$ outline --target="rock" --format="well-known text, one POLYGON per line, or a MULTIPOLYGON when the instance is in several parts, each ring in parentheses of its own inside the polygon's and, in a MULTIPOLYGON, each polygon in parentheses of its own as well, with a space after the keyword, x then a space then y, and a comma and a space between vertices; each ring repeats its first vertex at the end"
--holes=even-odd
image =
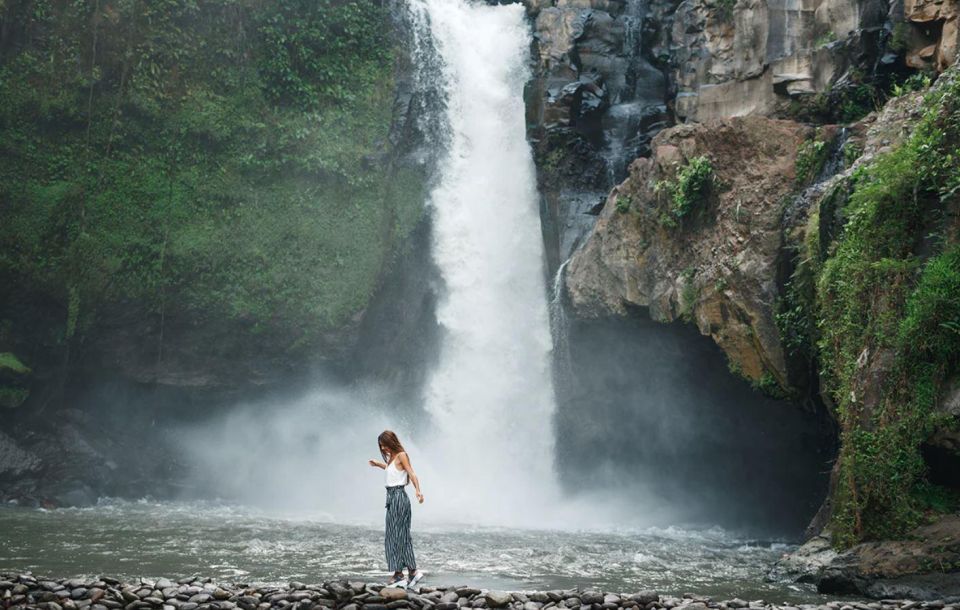
POLYGON ((468 587, 460 587, 455 590, 457 595, 461 597, 466 597, 471 598, 481 593, 479 589, 468 587))
POLYGON ((338 599, 343 600, 349 599, 353 595, 353 591, 348 587, 346 587, 339 583, 330 583, 324 588, 326 588, 338 598, 338 599))
POLYGON ((660 598, 657 592, 652 590, 645 590, 629 596, 629 600, 644 606, 653 603, 658 602, 660 598))
MULTIPOLYGON (((772 567, 768 574, 768 579, 775 581, 782 580, 792 580, 805 583, 814 583, 818 581, 824 570, 839 554, 833 549, 829 536, 829 532, 824 532, 808 541, 794 552, 784 556, 772 567)), ((741 608, 746 606, 742 600, 733 600, 740 605, 730 607, 741 608)))
POLYGON ((508 593, 501 591, 488 591, 485 595, 485 599, 488 605, 492 608, 501 608, 510 604, 513 600, 512 596, 508 593))
POLYGON ((406 590, 398 587, 386 587, 380 590, 380 596, 386 600, 390 601, 407 599, 407 594, 406 590))
POLYGON ((808 127, 792 122, 753 117, 682 126, 660 132, 653 140, 654 157, 633 162, 629 178, 612 191, 593 230, 583 247, 571 258, 566 271, 566 287, 576 314, 587 319, 613 314, 626 316, 630 306, 645 308, 653 319, 664 323, 687 318, 705 335, 710 336, 745 377, 758 382, 767 374, 783 387, 790 385, 786 358, 772 305, 778 297, 777 271, 781 261, 782 201, 793 192, 797 148, 808 134, 808 127), (663 220, 671 203, 654 191, 657 181, 674 179, 678 156, 688 159, 707 154, 714 178, 728 187, 696 203, 701 208, 676 229, 664 229, 663 220), (636 213, 618 213, 615 202, 620 196, 631 200, 636 213))
POLYGON ((457 602, 460 596, 457 592, 453 591, 449 591, 440 596, 440 603, 450 603, 457 602))

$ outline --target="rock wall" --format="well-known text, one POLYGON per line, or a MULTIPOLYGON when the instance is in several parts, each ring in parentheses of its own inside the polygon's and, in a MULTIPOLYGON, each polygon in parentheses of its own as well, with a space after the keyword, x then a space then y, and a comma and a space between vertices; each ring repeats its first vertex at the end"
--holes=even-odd
POLYGON ((785 202, 794 189, 798 145, 813 133, 811 128, 796 123, 756 117, 747 117, 680 126, 660 132, 653 141, 653 156, 634 161, 629 178, 612 190, 590 239, 568 264, 566 283, 574 310, 581 316, 625 315, 629 307, 646 307, 653 319, 665 322, 684 319, 694 322, 703 334, 711 336, 726 353, 732 368, 757 381, 768 375, 785 388, 788 384, 787 363, 774 319, 773 304, 778 294, 777 278, 785 236, 782 224, 785 202), (683 165, 702 155, 712 164, 714 182, 711 196, 678 227, 667 224, 672 200, 657 188, 673 178, 683 165))
POLYGON ((672 75, 676 85, 676 116, 683 121, 756 114, 786 116, 797 110, 791 103, 869 81, 878 70, 896 70, 901 63, 898 55, 904 53, 908 67, 941 71, 954 62, 957 54, 956 3, 892 2, 876 0, 684 0, 677 9, 673 23, 671 49, 672 75))
POLYGON ((537 162, 540 191, 542 195, 545 237, 552 270, 569 256, 592 226, 595 211, 608 190, 625 175, 626 167, 634 157, 646 153, 651 136, 670 121, 666 112, 667 80, 653 48, 661 37, 665 23, 652 19, 647 3, 642 0, 525 0, 534 35, 534 77, 527 90, 527 120, 537 162))

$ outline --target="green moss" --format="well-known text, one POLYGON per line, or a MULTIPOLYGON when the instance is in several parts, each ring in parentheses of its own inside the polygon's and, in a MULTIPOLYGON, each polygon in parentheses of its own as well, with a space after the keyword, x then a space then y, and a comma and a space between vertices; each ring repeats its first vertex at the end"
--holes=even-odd
POLYGON ((632 203, 632 201, 630 197, 622 195, 618 195, 616 199, 615 205, 616 209, 619 213, 625 213, 629 211, 632 203))
POLYGON ((844 213, 847 219, 843 234, 817 276, 816 296, 818 347, 822 377, 837 406, 837 416, 841 429, 840 475, 835 497, 832 529, 838 546, 848 546, 861 539, 899 536, 918 523, 924 510, 932 503, 924 501, 925 467, 919 448, 936 424, 934 409, 945 379, 956 367, 960 352, 960 334, 950 329, 960 323, 960 245, 951 244, 927 260, 918 255, 918 247, 928 230, 927 220, 956 195, 960 160, 954 152, 960 140, 960 84, 955 80, 927 97, 927 112, 903 146, 883 156, 858 173, 844 213), (867 406, 858 394, 862 366, 878 358, 886 359, 878 403, 867 406))
POLYGON ((9 371, 16 374, 27 374, 31 372, 30 368, 25 365, 12 353, 6 352, 0 354, 0 371, 9 371))
POLYGON ((0 408, 16 408, 22 405, 29 396, 29 391, 25 388, 2 386, 0 386, 0 408))
POLYGON ((759 379, 751 382, 754 389, 771 398, 780 400, 788 398, 789 394, 784 390, 774 376, 769 372, 764 372, 759 379))
POLYGON ((259 329, 285 328, 308 343, 363 310, 390 255, 422 215, 423 181, 417 172, 392 168, 384 155, 392 113, 395 47, 390 38, 388 6, 359 0, 325 0, 236 4, 225 0, 166 0, 150 3, 65 4, 56 11, 33 11, 28 4, 8 7, 3 18, 11 43, 0 59, 0 197, 0 276, 20 292, 62 306, 62 337, 69 341, 89 331, 105 303, 134 300, 153 312, 179 310, 210 319, 242 320, 259 329), (95 35, 98 52, 90 57, 95 35))
POLYGON ((814 43, 814 47, 817 48, 824 47, 837 40, 837 36, 832 30, 828 30, 816 38, 814 43))

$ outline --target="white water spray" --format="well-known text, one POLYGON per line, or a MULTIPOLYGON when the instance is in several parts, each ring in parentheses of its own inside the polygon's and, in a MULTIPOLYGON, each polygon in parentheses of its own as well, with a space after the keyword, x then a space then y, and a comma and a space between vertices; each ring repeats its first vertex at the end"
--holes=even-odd
POLYGON ((425 406, 435 426, 418 444, 426 453, 425 493, 434 500, 423 511, 436 519, 487 523, 536 525, 541 522, 544 504, 556 498, 553 438, 554 401, 550 365, 551 342, 544 276, 544 257, 533 161, 525 135, 523 89, 528 78, 529 32, 521 5, 493 6, 461 0, 409 0, 412 11, 430 31, 443 62, 442 79, 446 97, 447 149, 439 167, 438 184, 429 197, 434 220, 433 255, 445 283, 436 315, 443 330, 440 359, 425 389, 425 406))

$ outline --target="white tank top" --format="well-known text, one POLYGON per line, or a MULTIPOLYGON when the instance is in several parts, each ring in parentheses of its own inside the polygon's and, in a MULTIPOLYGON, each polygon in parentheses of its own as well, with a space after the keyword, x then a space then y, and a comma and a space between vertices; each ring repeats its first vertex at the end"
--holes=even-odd
POLYGON ((386 487, 405 486, 408 482, 407 471, 401 471, 396 465, 397 460, 393 459, 387 466, 385 469, 386 487))

